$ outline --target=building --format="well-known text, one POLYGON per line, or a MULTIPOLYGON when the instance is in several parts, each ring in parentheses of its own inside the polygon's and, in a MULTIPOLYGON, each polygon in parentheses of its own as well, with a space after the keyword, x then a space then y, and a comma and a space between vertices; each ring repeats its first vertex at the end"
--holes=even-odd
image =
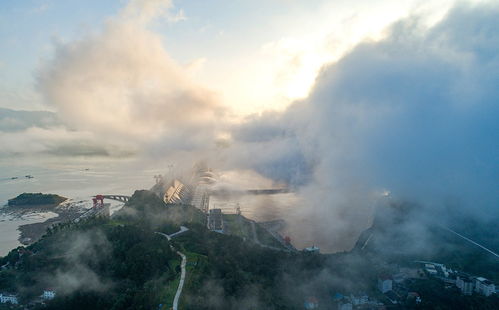
POLYGON ((45 289, 42 295, 42 298, 47 300, 51 300, 51 299, 55 298, 56 294, 54 290, 50 289, 47 289, 46 291, 45 289))
POLYGON ((353 307, 352 303, 339 303, 338 306, 338 310, 352 310, 353 308, 353 307))
POLYGON ((425 264, 425 269, 428 274, 434 276, 438 274, 437 270, 436 269, 434 264, 427 264, 429 263, 425 264))
POLYGON ((471 295, 473 291, 474 285, 473 281, 468 277, 468 276, 460 274, 462 275, 458 275, 456 281, 456 285, 461 291, 464 295, 471 295))
POLYGON ((474 279, 474 284, 475 292, 479 293, 486 296, 489 296, 495 292, 495 284, 490 281, 482 277, 478 277, 474 279))
POLYGON ((305 252, 310 253, 320 253, 320 248, 314 245, 312 247, 308 247, 302 250, 305 252))
POLYGON ((223 233, 223 231, 224 227, 222 209, 212 209, 210 211, 209 209, 207 224, 207 228, 213 231, 223 233))
POLYGON ((362 304, 367 304, 369 301, 369 297, 366 295, 362 295, 357 297, 352 295, 350 295, 350 299, 351 303, 355 306, 364 305, 362 304))
POLYGON ((385 293, 392 290, 392 288, 393 282, 391 277, 386 275, 383 275, 378 278, 378 289, 383 293, 385 293))
POLYGON ((5 303, 18 304, 18 299, 16 295, 1 293, 0 294, 0 303, 5 304, 5 303))

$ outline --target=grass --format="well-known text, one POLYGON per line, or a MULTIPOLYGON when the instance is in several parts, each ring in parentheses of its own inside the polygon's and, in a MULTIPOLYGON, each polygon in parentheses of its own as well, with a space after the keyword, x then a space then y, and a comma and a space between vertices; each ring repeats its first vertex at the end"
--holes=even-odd
MULTIPOLYGON (((250 220, 238 215, 234 214, 224 214, 223 217, 224 221, 224 225, 226 225, 228 234, 233 235, 239 236, 239 237, 253 241, 254 239, 253 233, 250 220)), ((257 237, 260 243, 270 246, 279 248, 283 248, 280 242, 276 240, 273 236, 262 227, 259 224, 255 223, 255 228, 257 237)))
MULTIPOLYGON (((178 273, 174 281, 169 282, 167 286, 166 285, 161 293, 160 292, 161 298, 161 302, 163 305, 161 309, 162 310, 170 309, 172 307, 174 298, 179 284, 180 280, 181 273, 178 273)), ((180 258, 178 259, 174 259, 169 261, 169 265, 175 270, 177 266, 180 266, 181 262, 180 258)))
POLYGON ((238 236, 245 239, 253 240, 253 236, 252 232, 251 225, 247 220, 240 216, 235 214, 224 214, 223 216, 224 224, 227 228, 228 234, 238 236))
POLYGON ((183 292, 179 303, 180 307, 178 308, 183 308, 184 300, 185 296, 184 292, 189 291, 194 291, 201 286, 204 272, 208 263, 207 256, 183 250, 184 256, 185 254, 187 258, 186 271, 186 277, 183 292))
POLYGON ((269 232, 259 225, 255 224, 256 233, 258 238, 261 243, 270 246, 280 248, 284 248, 281 243, 272 236, 269 232))

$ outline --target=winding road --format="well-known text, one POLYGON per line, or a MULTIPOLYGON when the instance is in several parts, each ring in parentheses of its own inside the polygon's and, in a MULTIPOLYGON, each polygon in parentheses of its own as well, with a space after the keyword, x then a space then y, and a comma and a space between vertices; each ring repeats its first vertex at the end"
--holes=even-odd
MULTIPOLYGON (((175 249, 171 244, 170 248, 178 254, 182 258, 181 265, 181 276, 180 280, 174 299, 172 308, 174 309, 172 310, 178 310, 178 305, 184 284, 186 275, 186 267, 187 259, 185 255, 179 251, 175 249)), ((177 236, 189 230, 189 229, 183 226, 181 226, 179 231, 169 235, 166 234, 161 232, 156 232, 156 233, 165 237, 170 241, 173 237, 177 236)))
POLYGON ((176 253, 182 257, 181 268, 181 276, 180 280, 179 285, 176 292, 173 303, 173 310, 177 310, 178 308, 178 303, 181 295, 185 280, 186 272, 186 260, 187 262, 186 256, 182 253, 178 251, 176 253))

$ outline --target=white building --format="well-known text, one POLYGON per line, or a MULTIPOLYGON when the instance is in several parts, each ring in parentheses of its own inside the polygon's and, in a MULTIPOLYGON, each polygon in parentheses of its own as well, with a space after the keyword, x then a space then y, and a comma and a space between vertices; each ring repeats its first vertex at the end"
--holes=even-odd
POLYGON ((42 295, 42 298, 47 300, 51 300, 51 299, 55 298, 56 294, 54 290, 48 289, 46 291, 45 289, 42 295))
POLYGON ((6 294, 0 293, 0 303, 4 304, 5 303, 18 304, 18 300, 16 295, 6 294))
POLYGON ((355 306, 366 304, 369 302, 369 297, 366 295, 362 295, 357 297, 352 295, 350 295, 350 300, 354 307, 355 306))
POLYGON ((427 274, 433 275, 437 275, 438 273, 436 269, 434 264, 427 264, 429 263, 425 264, 425 270, 429 273, 427 274))
POLYGON ((341 310, 351 310, 353 309, 353 305, 350 303, 341 303, 338 305, 338 309, 341 310))
POLYGON ((392 288, 393 282, 391 277, 387 276, 380 276, 378 279, 378 289, 383 293, 385 293, 392 290, 392 288))
POLYGON ((302 250, 305 252, 312 253, 320 253, 320 248, 314 245, 312 247, 308 247, 302 250))
POLYGON ((474 285, 472 280, 467 277, 468 276, 458 275, 456 281, 456 286, 461 290, 464 295, 470 295, 472 294, 474 285))
POLYGON ((495 284, 490 281, 482 277, 478 277, 474 279, 475 292, 479 293, 486 296, 489 296, 495 292, 495 284))

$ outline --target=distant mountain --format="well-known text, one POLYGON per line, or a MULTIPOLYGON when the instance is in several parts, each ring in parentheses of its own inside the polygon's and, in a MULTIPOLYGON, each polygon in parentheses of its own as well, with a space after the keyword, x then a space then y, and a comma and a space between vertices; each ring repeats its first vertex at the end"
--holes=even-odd
POLYGON ((498 218, 480 219, 458 215, 446 216, 439 214, 433 214, 420 206, 408 203, 401 203, 385 206, 376 210, 375 218, 371 227, 362 233, 352 251, 360 253, 374 255, 381 260, 390 261, 397 263, 408 262, 415 260, 423 260, 439 262, 455 269, 487 277, 495 281, 499 281, 499 259, 486 251, 449 231, 448 227, 467 237, 496 251, 499 249, 499 233, 497 229, 498 218))

